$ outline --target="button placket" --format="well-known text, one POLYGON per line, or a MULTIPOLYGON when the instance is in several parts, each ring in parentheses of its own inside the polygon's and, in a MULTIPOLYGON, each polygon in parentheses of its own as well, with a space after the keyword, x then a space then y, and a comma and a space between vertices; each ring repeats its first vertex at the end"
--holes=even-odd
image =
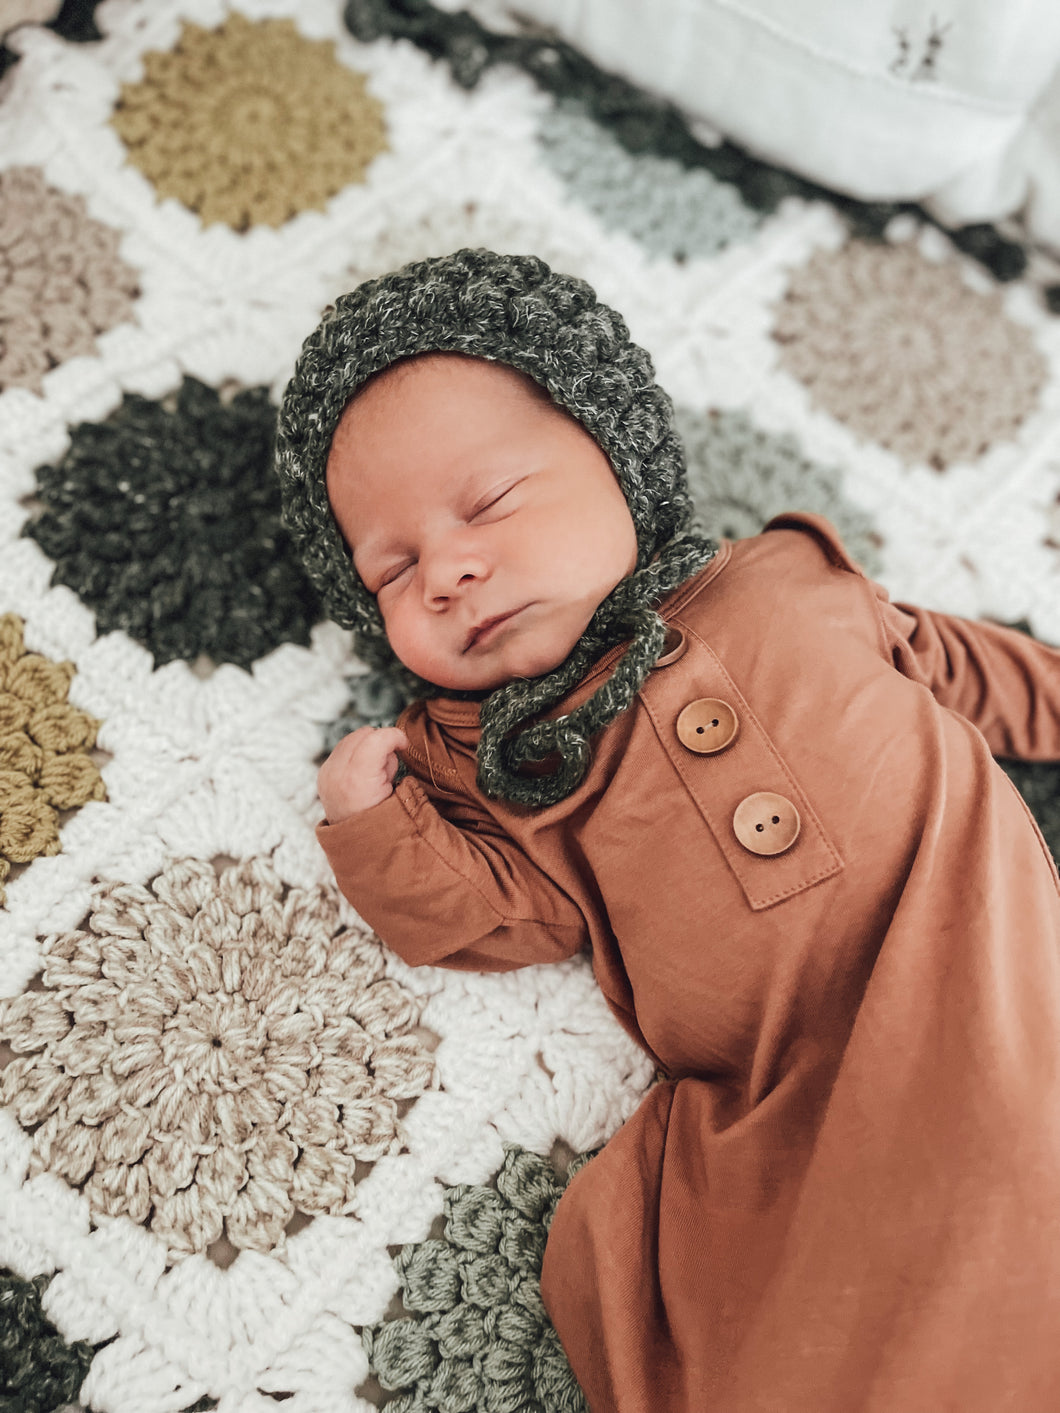
POLYGON ((693 630, 682 624, 689 648, 679 670, 649 675, 639 693, 659 739, 754 910, 770 906, 838 872, 844 865, 796 780, 716 654, 693 630), (704 708, 710 702, 710 716, 693 724, 691 734, 700 747, 686 745, 678 734, 677 722, 688 707, 704 708), (735 731, 724 745, 723 715, 714 706, 721 703, 732 715, 735 731), (748 829, 743 836, 736 824, 740 810, 747 815, 748 829), (712 745, 703 750, 704 738, 712 745))

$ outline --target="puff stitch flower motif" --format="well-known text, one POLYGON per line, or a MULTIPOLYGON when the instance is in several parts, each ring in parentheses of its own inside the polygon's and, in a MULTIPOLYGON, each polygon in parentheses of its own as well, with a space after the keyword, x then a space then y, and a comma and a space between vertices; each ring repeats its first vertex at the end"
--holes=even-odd
POLYGON ((677 423, 687 455, 689 487, 699 517, 715 536, 737 539, 758 534, 772 517, 794 506, 826 515, 840 529, 845 544, 860 564, 874 574, 880 572, 879 537, 871 517, 848 502, 841 492, 841 473, 814 463, 803 454, 796 439, 788 434, 776 436, 759 429, 744 411, 713 409, 704 414, 678 408, 677 423))
POLYGON ((225 1233, 235 1247, 271 1250, 295 1212, 340 1214, 352 1211, 357 1167, 401 1147, 400 1101, 413 1099, 433 1083, 433 1059, 413 1030, 420 1010, 415 999, 385 975, 381 943, 365 928, 344 926, 335 894, 322 888, 285 890, 266 858, 232 864, 218 875, 210 864, 192 860, 172 861, 150 885, 98 884, 84 928, 44 940, 43 988, 0 1003, 0 1033, 18 1056, 3 1071, 0 1093, 24 1127, 34 1129, 30 1172, 51 1171, 82 1187, 93 1212, 145 1222, 176 1254, 201 1251, 225 1233))
POLYGON ((0 173, 0 389, 16 385, 40 392, 43 375, 73 356, 95 353, 97 335, 130 318, 138 290, 136 274, 118 255, 120 233, 88 216, 82 198, 49 187, 39 169, 16 166, 0 173))
POLYGON ((282 642, 309 643, 309 629, 319 616, 316 600, 280 522, 279 490, 271 469, 275 412, 264 389, 245 390, 226 403, 206 385, 187 378, 171 406, 130 394, 107 422, 75 427, 68 452, 58 464, 37 469, 38 496, 45 510, 23 528, 57 564, 52 579, 73 589, 96 614, 100 632, 122 629, 153 652, 157 664, 204 655, 246 667, 282 642))
POLYGON ((386 145, 382 105, 366 90, 365 78, 337 60, 332 42, 303 38, 290 18, 252 22, 235 11, 215 30, 186 23, 172 52, 149 51, 143 58, 144 76, 139 82, 125 84, 111 122, 129 150, 130 160, 152 181, 161 197, 174 197, 199 214, 204 224, 223 222, 240 231, 257 224, 279 226, 304 209, 320 209, 345 186, 363 180, 368 165, 386 145))
POLYGON ((405 1392, 386 1406, 398 1413, 437 1413, 451 1409, 517 1410, 521 1413, 585 1413, 586 1405, 540 1298, 540 1272, 548 1229, 565 1184, 588 1159, 587 1155, 572 1161, 565 1178, 558 1178, 549 1162, 531 1152, 510 1145, 494 1187, 461 1185, 448 1190, 444 1200, 445 1236, 404 1247, 395 1260, 405 1306, 413 1315, 366 1329, 362 1340, 383 1388, 405 1392))
POLYGON ((3 884, 13 864, 24 864, 41 855, 54 855, 60 851, 58 811, 77 808, 92 800, 105 799, 105 788, 98 769, 87 753, 95 742, 99 722, 66 701, 74 671, 72 662, 57 663, 24 648, 21 620, 15 614, 0 615, 0 905, 5 899, 3 884))
POLYGON ((1047 377, 1047 364, 1028 330, 1005 316, 999 292, 980 293, 966 285, 956 265, 928 261, 913 244, 891 245, 852 241, 836 253, 818 250, 792 277, 772 328, 783 366, 807 386, 812 401, 862 436, 878 442, 907 461, 922 461, 942 471, 949 463, 977 458, 996 442, 1013 436, 1034 408, 1047 377))
POLYGON ((714 254, 730 244, 751 238, 762 218, 743 203, 735 186, 718 180, 706 170, 685 168, 673 158, 628 151, 577 102, 567 99, 544 114, 538 138, 546 161, 573 192, 608 228, 626 231, 641 243, 651 255, 680 258, 714 254))

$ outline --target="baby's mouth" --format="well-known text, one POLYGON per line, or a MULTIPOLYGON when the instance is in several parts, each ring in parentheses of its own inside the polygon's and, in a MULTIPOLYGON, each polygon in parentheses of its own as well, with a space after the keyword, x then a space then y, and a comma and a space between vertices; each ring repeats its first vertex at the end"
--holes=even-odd
POLYGON ((506 613, 487 618, 473 628, 469 634, 461 653, 466 653, 474 647, 487 640, 494 630, 521 612, 529 605, 525 605, 506 613))

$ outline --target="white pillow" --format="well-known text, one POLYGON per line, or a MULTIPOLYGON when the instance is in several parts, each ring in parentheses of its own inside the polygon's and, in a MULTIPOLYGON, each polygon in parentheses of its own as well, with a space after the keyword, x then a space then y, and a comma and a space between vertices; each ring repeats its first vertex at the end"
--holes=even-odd
POLYGON ((512 0, 510 9, 548 25, 599 64, 674 102, 689 118, 705 120, 752 153, 861 200, 923 200, 951 225, 993 220, 1025 207, 1032 235, 1060 249, 1060 4, 1053 0, 778 0, 512 0))

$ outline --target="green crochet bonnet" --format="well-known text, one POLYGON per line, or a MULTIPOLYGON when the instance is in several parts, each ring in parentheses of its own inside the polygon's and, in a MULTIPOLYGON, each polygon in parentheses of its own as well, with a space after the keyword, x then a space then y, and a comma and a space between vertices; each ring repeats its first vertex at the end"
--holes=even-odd
POLYGON ((477 784, 487 795, 530 807, 554 804, 574 791, 589 766, 591 737, 626 709, 661 653, 666 630, 654 606, 713 557, 717 545, 691 529, 692 508, 669 398, 656 384, 649 354, 630 340, 625 322, 580 279, 554 273, 540 258, 465 249, 448 256, 411 263, 393 273, 367 281, 337 300, 305 342, 280 407, 276 448, 285 520, 330 617, 354 632, 356 653, 370 666, 399 674, 410 695, 440 695, 442 690, 404 670, 390 648, 375 600, 358 576, 327 499, 325 476, 331 440, 347 403, 370 376, 404 358, 428 352, 455 352, 505 363, 530 376, 590 433, 607 456, 629 505, 638 541, 637 567, 603 601, 568 658, 549 673, 499 686, 481 704, 477 784), (608 647, 631 639, 613 673, 586 702, 558 720, 540 719, 580 681, 608 647), (551 773, 524 773, 520 767, 557 756, 560 763, 551 773))

